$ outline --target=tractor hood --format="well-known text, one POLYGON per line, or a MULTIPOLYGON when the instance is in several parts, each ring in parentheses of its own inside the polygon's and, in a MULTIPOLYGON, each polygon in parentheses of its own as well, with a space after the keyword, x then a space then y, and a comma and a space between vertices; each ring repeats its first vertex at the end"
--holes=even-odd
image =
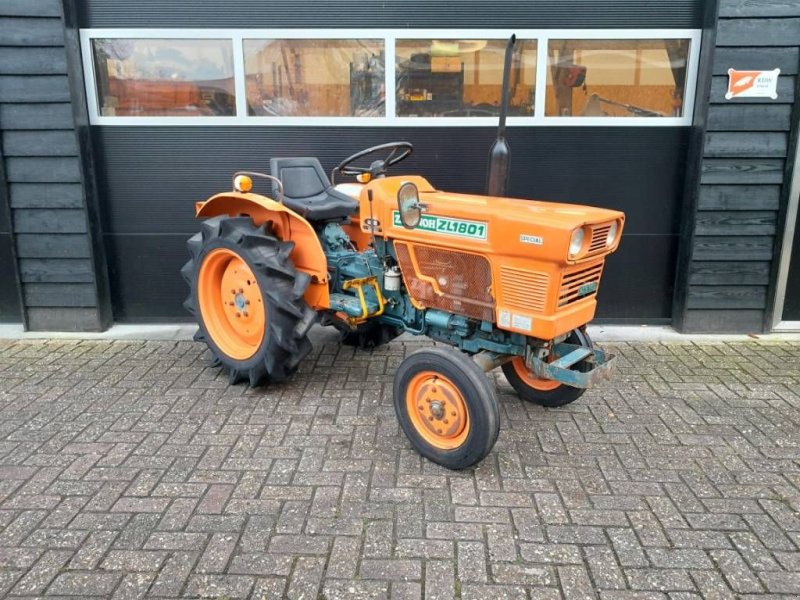
POLYGON ((614 220, 624 215, 618 211, 581 205, 534 200, 463 194, 435 191, 420 194, 421 201, 432 206, 453 207, 470 207, 476 215, 486 215, 495 220, 503 220, 510 219, 516 222, 521 222, 557 229, 561 228, 571 231, 577 226, 614 220))
MULTIPOLYGON (((381 233, 388 238, 463 249, 512 257, 535 256, 541 259, 564 264, 570 264, 613 252, 618 245, 625 217, 622 212, 590 206, 436 191, 425 178, 415 176, 400 176, 374 180, 363 187, 359 196, 362 216, 372 214, 379 223, 381 233), (414 183, 419 191, 419 198, 425 209, 420 225, 413 229, 405 228, 400 221, 397 203, 397 193, 400 186, 408 182, 414 183), (569 256, 569 246, 574 231, 583 227, 585 242, 578 255, 569 256), (616 233, 611 244, 606 243, 616 223, 616 233), (369 189, 373 192, 373 207, 368 206, 369 189)), ((364 219, 361 224, 363 230, 367 232, 368 224, 364 219)))

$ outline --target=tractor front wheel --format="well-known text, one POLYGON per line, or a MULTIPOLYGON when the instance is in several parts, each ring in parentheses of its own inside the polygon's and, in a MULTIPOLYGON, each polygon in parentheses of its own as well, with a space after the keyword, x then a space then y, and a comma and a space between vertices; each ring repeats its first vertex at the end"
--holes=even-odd
POLYGON ((317 315, 304 301, 303 295, 310 281, 308 274, 296 270, 288 257, 295 244, 276 239, 264 226, 257 227, 249 217, 234 217, 220 216, 204 221, 201 231, 187 242, 191 257, 181 271, 190 288, 190 295, 184 305, 196 318, 199 326, 195 339, 206 342, 214 356, 214 362, 226 366, 232 385, 246 379, 252 386, 287 379, 312 348, 307 334, 317 315))
MULTIPOLYGON (((527 368, 524 357, 519 356, 501 366, 502 370, 510 384, 523 400, 547 407, 560 407, 575 401, 584 393, 585 389, 571 387, 549 379, 539 378, 527 368)), ((593 344, 587 333, 578 329, 574 329, 565 342, 591 348, 593 344)), ((591 366, 582 361, 572 367, 580 371, 588 371, 591 366)))
POLYGON ((499 433, 499 407, 493 383, 470 357, 450 347, 432 347, 415 352, 406 358, 398 368, 393 385, 394 407, 401 427, 415 449, 426 458, 449 469, 463 469, 475 465, 488 455, 495 443, 499 433))

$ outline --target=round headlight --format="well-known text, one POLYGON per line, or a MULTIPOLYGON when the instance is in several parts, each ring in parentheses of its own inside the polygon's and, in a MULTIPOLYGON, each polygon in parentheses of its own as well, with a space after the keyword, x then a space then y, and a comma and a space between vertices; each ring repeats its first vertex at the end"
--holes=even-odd
POLYGON ((614 242, 616 238, 618 230, 618 225, 616 221, 614 221, 611 226, 608 232, 606 242, 606 246, 611 246, 614 242))
POLYGON ((582 249, 585 235, 584 229, 582 227, 573 231, 570 243, 569 250, 569 254, 570 258, 574 258, 582 249))

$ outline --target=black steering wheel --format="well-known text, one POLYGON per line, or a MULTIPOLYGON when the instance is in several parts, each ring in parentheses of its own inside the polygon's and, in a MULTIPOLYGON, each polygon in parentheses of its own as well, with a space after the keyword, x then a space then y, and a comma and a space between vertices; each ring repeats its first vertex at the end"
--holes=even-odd
POLYGON ((368 148, 350 156, 342 161, 333 171, 346 175, 357 175, 365 173, 369 173, 373 179, 385 174, 387 168, 396 164, 408 157, 413 151, 413 146, 410 142, 402 142, 392 142, 368 148), (353 166, 352 163, 370 154, 389 150, 388 156, 381 160, 376 160, 371 163, 369 167, 363 167, 353 166))

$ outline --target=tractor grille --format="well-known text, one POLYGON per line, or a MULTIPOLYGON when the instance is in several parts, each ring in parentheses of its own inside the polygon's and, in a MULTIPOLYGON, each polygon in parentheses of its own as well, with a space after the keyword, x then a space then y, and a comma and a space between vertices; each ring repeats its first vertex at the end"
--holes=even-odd
POLYGON ((564 274, 559 294, 558 306, 562 307, 585 298, 592 297, 596 295, 603 268, 603 261, 589 266, 582 265, 578 268, 564 274))
POLYGON ((591 234, 589 246, 586 255, 592 255, 597 253, 606 249, 607 237, 613 223, 605 223, 603 224, 593 225, 591 228, 591 234))
POLYGON ((500 279, 503 298, 503 303, 510 308, 528 312, 544 313, 546 311, 547 295, 550 278, 547 273, 533 271, 502 265, 500 269, 500 279))
POLYGON ((418 245, 396 242, 395 247, 398 260, 406 283, 413 298, 425 307, 438 309, 492 322, 494 322, 494 300, 491 294, 491 269, 488 260, 482 256, 418 245), (435 281, 441 293, 437 293, 430 280, 435 281))

